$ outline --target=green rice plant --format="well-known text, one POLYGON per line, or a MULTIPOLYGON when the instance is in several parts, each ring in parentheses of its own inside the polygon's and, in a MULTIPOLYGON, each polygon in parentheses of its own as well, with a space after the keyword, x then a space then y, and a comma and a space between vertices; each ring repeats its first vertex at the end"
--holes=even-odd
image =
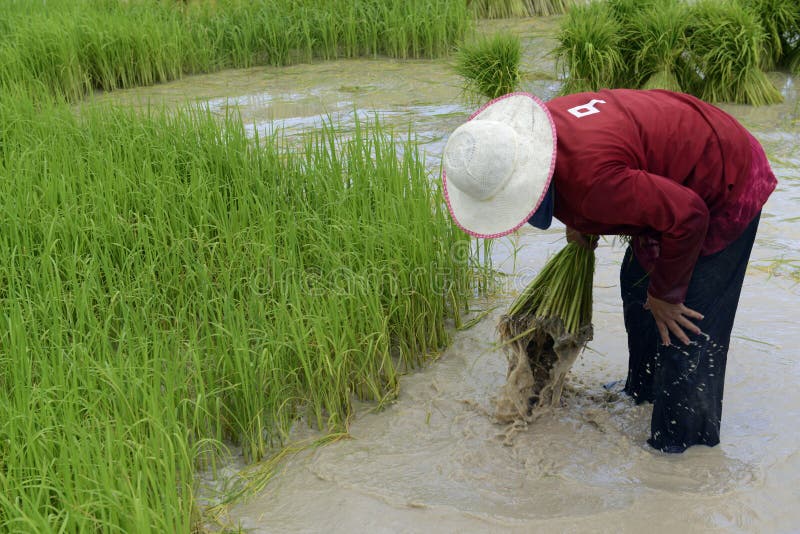
MULTIPOLYGON (((781 277, 786 277, 795 282, 800 282, 800 260, 785 258, 772 258, 764 260, 758 264, 752 266, 753 269, 766 273, 770 277, 776 276, 781 277)), ((800 220, 800 218, 794 218, 794 220, 800 220)), ((791 219, 786 222, 793 222, 791 219)))
POLYGON ((645 11, 653 7, 662 0, 607 0, 608 7, 615 20, 619 23, 621 37, 619 47, 623 60, 624 67, 615 85, 619 87, 638 87, 641 83, 642 75, 637 68, 637 60, 642 49, 646 43, 646 38, 640 26, 641 17, 645 11))
POLYGON ((678 78, 682 55, 687 46, 686 35, 688 6, 679 0, 663 0, 654 3, 631 16, 631 23, 640 37, 640 46, 633 53, 634 72, 638 78, 637 85, 647 89, 657 88, 680 92, 682 91, 678 78))
MULTIPOLYGON (((455 43, 462 41, 470 25, 471 17, 465 3, 446 0, 395 0, 391 2, 379 2, 371 0, 369 5, 379 10, 382 15, 377 26, 381 32, 376 38, 378 43, 386 41, 377 52, 400 58, 431 58, 444 57, 450 54, 455 43)), ((340 0, 347 6, 348 0, 340 0)))
POLYGON ((480 288, 473 253, 474 243, 452 223, 439 189, 413 140, 402 143, 376 121, 360 122, 344 133, 331 125, 296 142, 279 135, 251 138, 235 113, 219 121, 210 112, 192 109, 135 111, 87 105, 77 108, 29 94, 24 84, 18 93, 0 87, 0 314, 0 523, 11 532, 190 532, 200 519, 197 470, 214 469, 233 443, 249 462, 281 453, 292 426, 301 420, 335 434, 345 431, 355 397, 382 402, 396 393, 399 373, 420 363, 447 343, 450 325, 480 288))
POLYGON ((582 3, 578 0, 525 0, 527 8, 528 14, 532 16, 547 16, 560 15, 565 13, 573 6, 582 3))
POLYGON ((789 54, 787 56, 787 63, 791 72, 796 75, 800 75, 800 46, 789 54))
POLYGON ((549 259, 539 273, 514 301, 506 314, 509 320, 518 321, 522 318, 542 320, 556 319, 562 322, 565 332, 575 336, 582 327, 592 323, 592 285, 594 272, 595 256, 593 249, 574 243, 569 243, 549 259))
POLYGON ((481 37, 471 43, 462 45, 457 52, 454 66, 456 73, 462 77, 464 94, 492 99, 517 90, 521 78, 519 69, 522 47, 518 36, 507 33, 499 33, 489 37, 481 37))
POLYGON ((570 7, 578 3, 578 0, 468 0, 467 4, 474 13, 476 17, 489 19, 534 16, 546 16, 559 15, 567 12, 570 7))
POLYGON ((606 0, 607 4, 616 20, 621 23, 626 24, 643 11, 661 2, 661 0, 606 0))
POLYGON ((525 0, 467 0, 467 4, 478 18, 495 19, 503 18, 524 17, 529 15, 525 0))
POLYGON ((0 85, 25 85, 31 87, 38 86, 47 88, 52 94, 61 95, 69 99, 77 99, 83 96, 91 87, 87 66, 81 63, 78 51, 79 47, 75 33, 67 26, 57 26, 48 21, 32 20, 25 24, 17 27, 0 42, 0 56, 3 60, 0 64, 0 85))
POLYGON ((761 69, 763 52, 766 36, 755 15, 736 1, 701 0, 689 7, 688 31, 687 66, 682 70, 681 85, 704 100, 712 102, 730 102, 760 105, 782 102, 782 96, 761 69))
POLYGON ((162 82, 189 73, 209 72, 221 69, 259 65, 282 65, 321 58, 372 56, 383 55, 400 58, 431 58, 446 56, 471 26, 472 18, 465 3, 445 0, 318 0, 311 2, 296 2, 289 0, 225 0, 188 2, 84 0, 46 2, 21 0, 1 5, 0 42, 0 85, 24 82, 29 85, 44 85, 55 95, 61 95, 74 101, 94 89, 108 90, 162 82))
POLYGON ((595 255, 593 249, 569 242, 562 250, 549 259, 538 275, 520 294, 501 318, 498 327, 500 342, 510 355, 506 384, 501 390, 497 400, 495 417, 500 421, 531 420, 537 408, 558 405, 566 375, 579 354, 592 335, 592 287, 595 264, 595 255))
POLYGON ((137 24, 133 25, 127 19, 89 13, 76 23, 73 34, 78 36, 81 64, 86 68, 88 79, 95 88, 107 91, 121 88, 150 85, 176 79, 182 74, 180 33, 173 33, 178 26, 176 18, 166 19, 150 16, 143 12, 137 15, 137 24))
POLYGON ((554 50, 558 67, 563 76, 562 94, 596 90, 618 86, 620 80, 624 78, 626 66, 622 51, 622 46, 624 41, 623 28, 606 3, 594 2, 585 5, 577 5, 569 11, 562 22, 557 35, 558 44, 554 50))
POLYGON ((800 38, 800 4, 795 0, 742 0, 743 4, 749 8, 755 14, 766 33, 764 44, 761 67, 766 70, 770 70, 780 65, 786 65, 787 54, 791 51, 793 42, 800 38))

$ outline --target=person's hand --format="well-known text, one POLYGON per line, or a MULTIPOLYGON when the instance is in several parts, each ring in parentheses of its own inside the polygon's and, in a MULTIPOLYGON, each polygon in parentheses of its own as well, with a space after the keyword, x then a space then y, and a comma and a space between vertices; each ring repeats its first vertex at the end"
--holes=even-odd
POLYGON ((689 339, 685 331, 686 330, 695 334, 701 334, 700 328, 689 319, 703 320, 703 315, 695 311, 688 308, 682 304, 673 304, 653 297, 648 293, 646 302, 644 308, 651 311, 655 319, 656 323, 663 345, 670 346, 670 340, 669 333, 672 332, 683 344, 689 345, 689 339))
POLYGON ((574 229, 567 226, 566 229, 566 236, 567 242, 573 242, 585 248, 592 250, 596 249, 598 245, 598 239, 594 236, 586 235, 581 233, 574 229))

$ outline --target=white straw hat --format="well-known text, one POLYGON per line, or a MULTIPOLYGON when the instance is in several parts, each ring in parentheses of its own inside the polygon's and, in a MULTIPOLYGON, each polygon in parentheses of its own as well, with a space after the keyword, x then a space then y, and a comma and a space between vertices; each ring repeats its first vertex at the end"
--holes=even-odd
POLYGON ((530 93, 517 92, 508 94, 491 101, 476 112, 450 135, 444 150, 442 179, 448 207, 455 222, 466 232, 476 237, 493 238, 509 234, 523 225, 536 212, 546 195, 554 171, 556 155, 556 136, 555 125, 545 103, 530 93))

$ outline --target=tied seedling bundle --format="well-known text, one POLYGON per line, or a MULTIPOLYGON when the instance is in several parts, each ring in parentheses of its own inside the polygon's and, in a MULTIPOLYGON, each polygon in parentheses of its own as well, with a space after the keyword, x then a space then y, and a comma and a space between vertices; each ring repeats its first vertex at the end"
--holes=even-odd
POLYGON ((573 5, 578 2, 575 0, 468 0, 467 5, 475 14, 479 18, 487 18, 491 19, 498 18, 524 17, 531 16, 547 16, 563 14, 573 5))
POLYGON ((607 2, 592 2, 571 8, 563 20, 557 35, 558 44, 553 52, 556 58, 557 69, 561 71, 562 82, 561 95, 587 91, 596 91, 604 88, 624 86, 627 67, 622 47, 627 37, 623 26, 615 17, 607 2))
POLYGON ((684 92, 678 78, 682 67, 681 57, 687 46, 686 31, 688 24, 688 5, 677 0, 664 0, 642 8, 632 14, 631 23, 637 30, 639 37, 639 46, 633 53, 634 76, 638 76, 637 84, 644 89, 664 89, 677 92, 684 92))
POLYGON ((755 14, 766 34, 761 62, 762 68, 767 71, 783 66, 791 66, 791 62, 793 51, 800 51, 800 3, 796 0, 743 0, 743 4, 755 14))
POLYGON ((463 79, 463 91, 467 99, 475 98, 480 99, 484 98, 493 99, 505 94, 516 91, 521 81, 521 76, 519 68, 522 52, 522 45, 519 37, 509 33, 498 33, 489 37, 482 37, 473 42, 462 45, 457 52, 454 67, 455 72, 463 79))
POLYGON ((592 337, 592 289, 595 261, 595 254, 592 248, 570 242, 546 263, 541 271, 512 304, 506 314, 501 317, 498 327, 500 342, 506 351, 509 365, 506 382, 497 398, 495 417, 500 422, 532 421, 541 408, 556 406, 560 399, 566 375, 584 346, 592 337))

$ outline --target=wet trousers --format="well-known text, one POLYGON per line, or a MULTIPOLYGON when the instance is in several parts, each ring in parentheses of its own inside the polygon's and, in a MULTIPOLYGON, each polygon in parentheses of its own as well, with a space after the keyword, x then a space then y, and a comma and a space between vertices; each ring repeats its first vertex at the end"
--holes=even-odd
POLYGON ((629 246, 623 261, 620 276, 625 326, 628 335, 629 367, 624 391, 637 402, 653 402, 650 446, 665 452, 678 453, 695 444, 713 446, 719 443, 724 380, 729 342, 747 265, 760 218, 760 213, 735 241, 719 252, 699 258, 694 270, 684 305, 703 314, 704 319, 696 322, 702 331, 700 335, 688 333, 691 344, 687 346, 672 336, 670 346, 662 346, 653 315, 643 307, 646 300, 649 278, 629 246))

